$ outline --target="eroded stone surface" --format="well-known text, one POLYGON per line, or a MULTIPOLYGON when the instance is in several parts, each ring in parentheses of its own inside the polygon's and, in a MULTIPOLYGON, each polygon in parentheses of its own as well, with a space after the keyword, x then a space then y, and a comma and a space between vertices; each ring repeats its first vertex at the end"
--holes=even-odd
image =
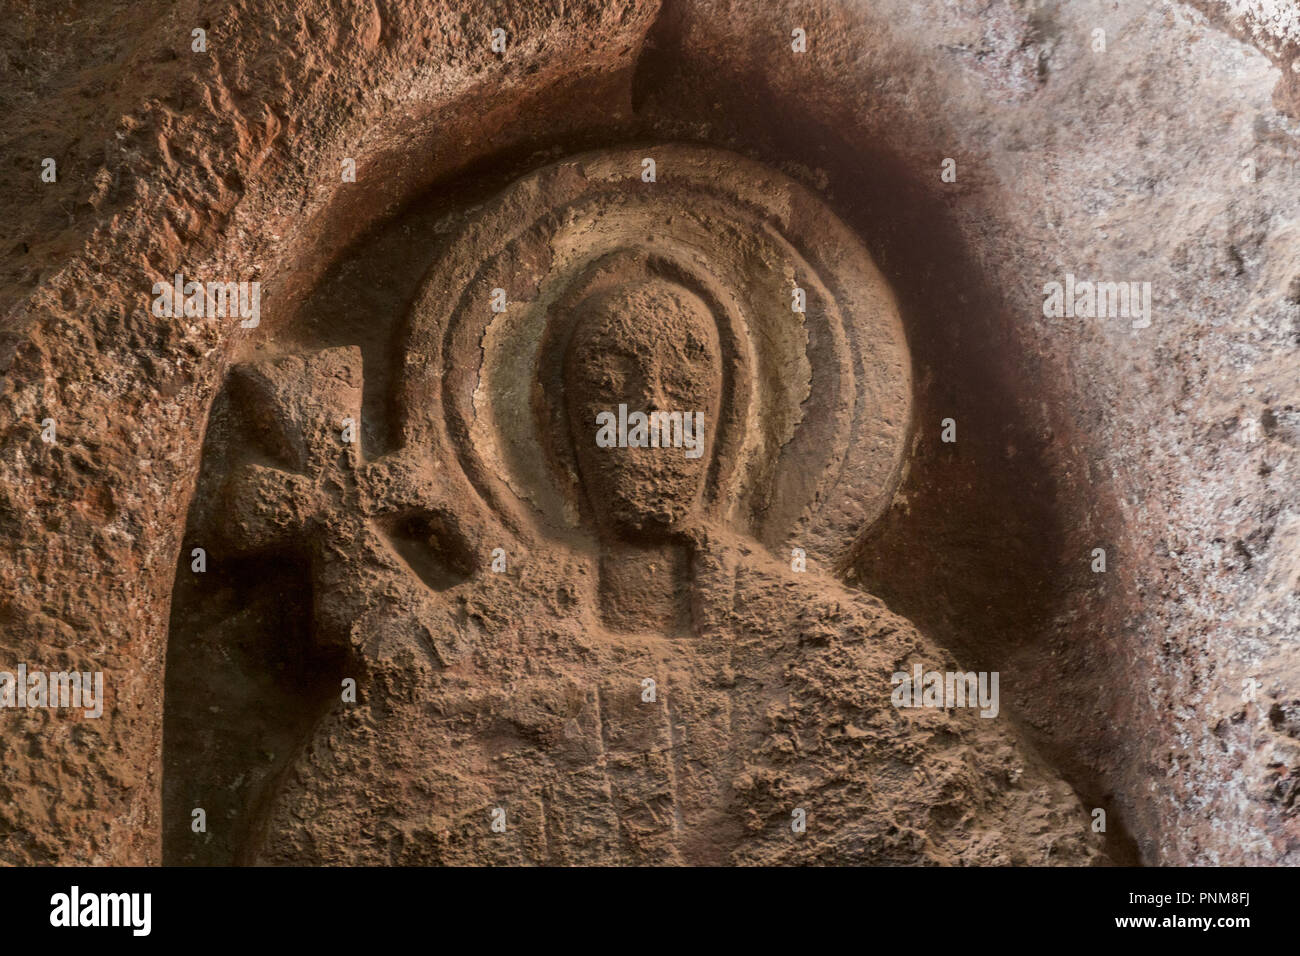
MULTIPOLYGON (((562 155, 634 141, 694 140, 738 150, 814 189, 865 242, 896 294, 915 366, 913 431, 897 496, 841 576, 878 594, 968 665, 1004 672, 1004 706, 1089 807, 1104 806, 1146 862, 1293 862, 1296 851, 1296 445, 1295 143, 1293 34, 1261 4, 1177 4, 822 5, 775 15, 771 4, 530 5, 516 12, 509 55, 491 55, 477 10, 395 4, 168 6, 89 4, 66 26, 44 15, 8 19, 0 45, 15 82, 6 86, 3 249, 4 379, 0 418, 0 611, 7 659, 106 673, 110 707, 100 722, 41 712, 4 714, 0 855, 8 862, 146 862, 160 859, 163 681, 171 592, 188 601, 183 526, 204 438, 220 443, 227 364, 257 365, 293 353, 339 364, 377 460, 400 444, 374 406, 395 375, 370 347, 375 315, 405 315, 430 258, 399 233, 430 224, 562 155), (263 280, 269 292, 260 333, 231 322, 156 320, 147 312, 151 283, 176 273, 263 280), (1041 316, 1041 285, 1065 273, 1152 281, 1156 305, 1150 330, 1041 316), (397 213, 432 183, 443 184, 361 254, 389 281, 332 300, 328 264, 370 225, 397 213), (954 414, 960 426, 956 448, 934 442, 935 422, 954 414), (809 54, 787 54, 793 20, 809 30, 809 54), (191 55, 190 28, 207 23, 211 53, 191 55), (60 182, 39 184, 39 159, 59 156, 60 182), (358 158, 357 189, 339 186, 342 157, 358 158), (1104 580, 1087 570, 1095 546, 1112 559, 1104 580), (44 417, 60 422, 57 446, 39 441, 44 417), (941 158, 957 158, 958 182, 940 182, 941 158), (1107 30, 1105 55, 1089 46, 1096 28, 1107 30), (1237 28, 1267 55, 1218 31, 1237 28), (86 34, 139 39, 85 45, 86 34)), ((309 539, 330 554, 318 517, 349 501, 355 535, 396 556, 362 583, 384 598, 385 574, 431 601, 463 585, 486 560, 438 505, 448 487, 396 459, 388 472, 346 458, 309 471, 268 451, 232 514, 232 530, 309 539), (418 571, 404 555, 433 539, 447 559, 418 571), (404 502, 390 514, 364 502, 404 502)), ((312 701, 333 694, 349 645, 339 607, 317 609, 304 572, 270 560, 210 599, 221 627, 202 639, 214 654, 279 624, 273 666, 228 681, 181 686, 210 708, 261 699, 261 726, 282 725, 244 787, 256 788, 309 731, 312 701)), ((635 825, 649 855, 693 852, 612 796, 585 820, 559 820, 540 797, 519 810, 567 835, 635 825)), ((434 618, 403 666, 428 676, 499 638, 469 617, 453 626, 434 618)), ((605 766, 629 766, 674 727, 610 695, 605 766)), ((412 635, 381 614, 365 623, 371 655, 401 656, 412 635)), ((544 711, 575 714, 580 740, 601 698, 588 686, 544 711)), ((831 706, 804 702, 803 729, 835 753, 831 706)), ((451 836, 385 843, 392 854, 453 854, 451 836)), ((220 855, 253 838, 215 828, 210 841, 177 853, 220 855)), ((531 586, 552 617, 582 604, 578 590, 552 592, 531 586)), ((604 788, 604 779, 582 770, 563 786, 604 788)), ((1074 799, 1035 801, 1045 820, 1074 799)), ((743 777, 734 779, 750 806, 766 807, 743 777)), ((809 700, 835 700, 814 673, 809 700)), ((371 686, 400 699, 411 681, 371 686)), ((211 715, 203 733, 238 730, 211 715)), ((799 650, 795 670, 822 666, 799 650)), ((890 751, 873 736, 868 762, 890 751)), ((913 811, 943 802, 923 792, 913 811)), ((515 726, 549 726, 525 713, 515 726)))
MULTIPOLYGON (((425 279, 400 347, 394 452, 371 456, 335 425, 362 418, 359 350, 338 348, 240 366, 233 373, 229 439, 213 449, 217 509, 198 508, 191 537, 226 535, 228 564, 269 552, 309 568, 314 644, 343 649, 343 661, 318 664, 358 680, 357 702, 303 694, 297 711, 320 713, 267 779, 232 810, 243 834, 232 859, 276 863, 1087 863, 1101 852, 1078 797, 993 714, 895 709, 894 673, 957 668, 948 654, 872 597, 845 589, 827 573, 857 535, 894 486, 910 416, 909 358, 888 288, 855 238, 806 190, 731 153, 651 146, 663 181, 642 182, 639 152, 589 154, 531 174, 476 211, 425 279), (601 409, 700 414, 709 437, 688 457, 685 447, 597 447, 601 409), (756 535, 813 563, 809 572, 772 559, 756 535), (798 313, 789 294, 792 278, 809 288, 798 313), (510 329, 493 348, 481 348, 498 322, 510 329), (814 822, 806 834, 789 826, 796 811, 814 822), (504 833, 489 827, 493 812, 504 814, 504 833), (808 382, 783 380, 802 366, 808 382), (290 472, 257 462, 277 457, 290 472)), ((219 741, 199 758, 183 716, 169 769, 194 793, 227 792, 261 763, 247 747, 219 741)), ((187 648, 200 627, 225 639, 224 618, 196 595, 173 610, 173 640, 187 648)), ((177 683, 194 667, 172 648, 177 683)))

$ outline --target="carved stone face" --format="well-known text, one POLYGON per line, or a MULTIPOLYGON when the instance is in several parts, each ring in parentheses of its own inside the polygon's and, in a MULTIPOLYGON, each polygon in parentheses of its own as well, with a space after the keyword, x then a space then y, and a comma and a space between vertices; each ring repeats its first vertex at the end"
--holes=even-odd
POLYGON ((721 391, 721 354, 716 326, 704 302, 680 285, 649 278, 584 301, 564 361, 564 391, 571 441, 588 507, 600 529, 620 535, 658 535, 679 525, 697 503, 708 471, 721 391), (601 447, 597 440, 600 421, 606 424, 605 444, 611 436, 627 439, 626 446, 601 447), (646 422, 644 433, 638 433, 639 414, 649 419, 653 413, 669 413, 646 422), (657 430, 659 447, 635 447, 641 434, 653 445, 657 430))

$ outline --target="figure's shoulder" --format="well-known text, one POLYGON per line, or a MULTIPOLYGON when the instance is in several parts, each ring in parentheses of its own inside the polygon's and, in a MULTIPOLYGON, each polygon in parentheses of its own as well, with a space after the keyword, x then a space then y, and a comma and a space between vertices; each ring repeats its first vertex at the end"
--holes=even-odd
POLYGON ((806 556, 778 556, 757 542, 719 532, 708 535, 697 549, 693 562, 697 622, 704 630, 719 629, 734 634, 758 633, 800 646, 835 643, 845 645, 888 643, 912 648, 921 640, 914 627, 873 595, 846 586, 826 570, 806 560, 806 556))
POLYGON ((917 663, 947 673, 961 670, 951 654, 873 596, 848 587, 808 560, 801 571, 795 555, 776 555, 757 544, 714 535, 699 552, 697 609, 703 629, 730 643, 728 653, 736 678, 729 719, 748 745, 733 784, 737 804, 743 806, 748 834, 734 852, 734 862, 769 864, 858 863, 919 864, 1089 863, 1100 850, 1088 838, 1088 816, 1065 782, 1034 754, 1005 719, 988 719, 975 709, 945 706, 900 708, 894 694, 900 676, 909 676, 917 663), (800 814, 804 830, 791 829, 792 813, 800 814))

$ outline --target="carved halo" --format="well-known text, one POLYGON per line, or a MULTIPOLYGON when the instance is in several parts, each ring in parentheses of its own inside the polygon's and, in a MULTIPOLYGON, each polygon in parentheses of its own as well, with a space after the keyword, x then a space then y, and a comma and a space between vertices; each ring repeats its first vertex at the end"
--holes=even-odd
POLYGON ((910 360, 893 294, 859 238, 807 188, 746 158, 712 148, 663 145, 579 155, 526 175, 474 213, 426 277, 409 317, 398 409, 404 444, 461 463, 479 498, 477 505, 519 536, 581 534, 573 466, 557 440, 558 366, 573 314, 585 296, 619 281, 668 280, 705 303, 718 328, 724 363, 724 388, 703 505, 708 520, 720 521, 773 547, 790 541, 827 557, 839 557, 887 507, 898 481, 911 410, 910 360), (659 181, 647 184, 638 176, 643 156, 656 159, 659 181), (506 290, 506 311, 492 311, 493 289, 506 290), (806 312, 793 311, 794 287, 806 291, 806 312))

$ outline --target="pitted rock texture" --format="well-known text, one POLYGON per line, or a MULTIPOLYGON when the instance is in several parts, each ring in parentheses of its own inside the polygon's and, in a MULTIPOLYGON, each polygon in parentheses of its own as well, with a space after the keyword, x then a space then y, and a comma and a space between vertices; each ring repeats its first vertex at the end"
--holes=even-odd
MULTIPOLYGON (((825 643, 790 644, 809 624, 772 613, 774 685, 809 694, 748 718, 746 746, 763 773, 729 775, 747 830, 667 830, 658 810, 679 804, 712 819, 698 782, 680 774, 657 803, 609 768, 671 740, 675 722, 590 693, 539 709, 520 696, 497 710, 546 735, 498 751, 564 754, 552 714, 574 715, 574 740, 597 743, 585 721, 598 709, 612 734, 570 785, 597 787, 591 820, 543 825, 546 787, 562 788, 557 766, 510 769, 546 782, 511 818, 517 859, 558 859, 559 837, 643 804, 609 852, 663 859, 776 859, 774 846, 758 838, 815 740, 808 785, 830 810, 840 853, 865 859, 991 859, 968 839, 976 832, 1030 861, 1061 832, 1062 859, 1097 859, 1088 810, 1107 809, 1107 857, 1153 863, 1295 863, 1300 850, 1297 634, 1300 630, 1297 222, 1296 22, 1282 5, 1254 0, 789 4, 762 2, 439 4, 257 0, 218 5, 183 2, 18 4, 0 27, 6 125, 0 143, 0 665, 104 671, 108 702, 98 722, 57 710, 0 713, 0 859, 10 863, 146 863, 342 854, 326 840, 276 837, 270 823, 310 809, 322 783, 292 772, 357 662, 417 640, 390 683, 374 670, 348 762, 388 746, 364 735, 402 710, 419 682, 471 658, 476 644, 520 647, 494 620, 432 621, 424 633, 368 619, 369 647, 350 644, 346 597, 324 570, 345 541, 369 541, 392 562, 343 579, 378 602, 435 602, 488 575, 474 524, 430 508, 426 491, 447 492, 437 473, 369 467, 403 444, 392 408, 403 359, 390 334, 477 205, 566 156, 670 142, 731 151, 799 183, 860 239, 892 292, 910 352, 912 416, 893 493, 846 555, 812 565, 818 591, 873 622, 899 621, 895 643, 1003 674, 1001 730, 960 729, 956 752, 936 746, 923 719, 893 728, 838 721, 850 705, 818 669, 847 654, 869 674, 881 663, 831 616, 825 643), (1065 274, 1153 283, 1153 326, 1042 316, 1041 287, 1065 274), (186 276, 264 282, 263 321, 156 319, 148 309, 153 282, 186 276), (911 829, 877 839, 880 816, 840 810, 886 799, 860 790, 915 733, 928 742, 941 788, 898 795, 911 829), (316 463, 273 401, 280 361, 325 415, 353 407, 362 442, 316 463), (240 750, 249 773, 216 791, 167 755, 164 737, 240 750), (990 773, 1005 742, 1047 790, 1028 804, 990 773), (187 576, 191 548, 212 545, 210 577, 187 576), (191 533, 225 500, 230 520, 198 542, 191 533), (195 839, 184 813, 208 807, 210 833, 195 839), (850 770, 839 794, 824 771, 839 760, 850 770), (937 810, 955 790, 971 821, 937 810), (1005 807, 1035 822, 1002 833, 1005 807), (58 159, 58 182, 40 182, 41 158, 58 159), (945 417, 958 421, 955 446, 936 438, 945 417), (808 31, 808 53, 791 53, 792 27, 808 31), (488 46, 495 25, 510 35, 504 56, 488 46), (340 161, 357 159, 357 183, 341 183, 340 161), (207 29, 208 52, 190 50, 193 28, 207 29), (1105 575, 1088 567, 1095 547, 1108 551, 1105 575), (39 438, 46 417, 59 423, 54 446, 39 438), (173 610, 209 626, 177 631, 173 610), (956 159, 957 182, 940 180, 942 159, 956 159)), ((774 539, 727 521, 703 537, 715 561, 749 563, 730 592, 766 601, 774 539)), ((375 858, 472 858, 468 836, 425 819, 368 845, 375 858)), ((574 558, 524 589, 553 622, 590 608, 601 576, 589 569, 587 589, 546 590, 551 577, 582 576, 574 558)), ((711 660, 668 680, 664 709, 692 688, 703 728, 732 675, 711 660)), ((632 633, 615 600, 580 679, 641 680, 606 660, 632 633)), ((675 623, 687 591, 643 588, 631 605, 675 623)), ((392 821, 415 798, 357 764, 392 821)), ((601 569, 615 596, 647 579, 633 562, 601 569)), ((832 860, 812 807, 808 839, 784 849, 832 860)), ((475 807, 489 773, 452 788, 475 807)), ((630 670, 661 660, 633 641, 630 670)), ((495 678, 537 666, 523 650, 495 678)), ((460 396, 468 410, 508 382, 460 396)), ((738 647, 749 647, 749 623, 729 621, 738 647)), ((796 390, 815 373, 795 366, 784 378, 796 390)))
POLYGON ((893 494, 910 419, 910 359, 890 291, 859 241, 805 188, 731 153, 661 144, 647 147, 663 178, 645 182, 640 151, 586 153, 526 176, 470 215, 429 270, 406 323, 391 322, 399 356, 390 428, 365 420, 362 350, 344 346, 238 366, 188 536, 221 543, 214 578, 196 582, 182 565, 169 662, 171 839, 176 862, 722 864, 751 863, 1089 863, 1103 852, 1081 801, 1007 724, 973 709, 899 710, 892 703, 895 672, 959 669, 950 656, 872 597, 845 589, 828 574, 866 525, 893 494), (352 676, 359 700, 307 680, 278 713, 247 691, 214 722, 199 687, 237 685, 282 663, 281 623, 268 614, 261 650, 230 638, 229 603, 212 588, 265 561, 302 566, 311 601, 306 673, 352 676), (683 446, 599 447, 594 439, 601 408, 701 414, 708 435, 691 457, 683 446), (217 792, 238 838, 187 851, 188 803, 217 792), (811 563, 811 571, 772 559, 754 535, 811 563), (369 433, 398 436, 389 454, 367 452, 369 433), (334 429, 359 422, 359 442, 334 429), (812 827, 791 829, 795 812, 812 827))

